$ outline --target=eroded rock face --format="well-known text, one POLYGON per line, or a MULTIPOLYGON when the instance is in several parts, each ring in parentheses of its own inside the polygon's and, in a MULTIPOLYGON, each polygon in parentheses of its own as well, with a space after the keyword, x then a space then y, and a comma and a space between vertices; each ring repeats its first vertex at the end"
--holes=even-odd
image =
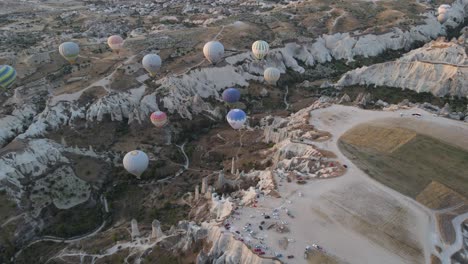
POLYGON ((401 58, 395 61, 382 63, 356 69, 345 74, 335 85, 341 87, 353 85, 369 85, 395 87, 413 90, 417 92, 429 92, 437 96, 453 95, 463 97, 468 95, 468 62, 465 47, 457 43, 439 40, 428 43, 423 47, 412 51, 406 54, 401 58))
POLYGON ((76 176, 71 160, 64 154, 69 153, 88 156, 96 158, 100 156, 89 150, 83 150, 72 148, 66 148, 50 140, 44 139, 37 139, 35 140, 20 140, 10 143, 0 154, 0 181, 9 195, 14 198, 15 202, 33 215, 37 217, 43 208, 51 204, 60 209, 67 209, 84 202, 87 201, 91 193, 91 186, 85 181, 76 176))
POLYGON ((197 257, 197 263, 201 263, 205 264, 212 263, 218 263, 233 264, 237 263, 268 264, 279 264, 279 261, 261 258, 248 249, 246 245, 239 241, 235 240, 233 236, 226 236, 220 227, 214 225, 209 223, 203 223, 201 228, 208 230, 207 240, 213 245, 207 250, 202 250, 197 257))

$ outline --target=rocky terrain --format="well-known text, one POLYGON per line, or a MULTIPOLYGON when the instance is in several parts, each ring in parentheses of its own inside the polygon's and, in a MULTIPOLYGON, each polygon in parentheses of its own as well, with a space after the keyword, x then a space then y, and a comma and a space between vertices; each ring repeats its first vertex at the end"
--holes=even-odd
MULTIPOLYGON (((181 1, 19 1, 8 0, 0 3, 0 63, 12 65, 17 69, 18 77, 14 87, 0 95, 0 197, 6 206, 1 207, 0 262, 30 263, 32 259, 42 263, 148 263, 157 258, 180 263, 279 263, 287 259, 278 257, 273 250, 264 248, 265 256, 255 251, 259 236, 249 242, 224 228, 244 208, 256 205, 259 200, 282 196, 279 184, 313 185, 315 181, 346 177, 346 167, 322 142, 332 139, 332 134, 317 129, 309 121, 311 111, 337 104, 352 104, 362 108, 395 111, 419 107, 434 114, 468 122, 465 23, 468 0, 452 1, 448 20, 442 24, 437 21, 437 3, 414 1, 366 1, 350 0, 331 3, 319 0, 307 1, 181 1), (241 89, 242 99, 236 106, 249 114, 247 130, 237 133, 229 128, 224 118, 229 107, 222 102, 221 92, 230 86, 241 89), (140 181, 126 173, 121 164, 124 153, 139 148, 149 155, 150 165, 140 181), (213 39, 221 41, 226 49, 224 61, 210 66, 201 52, 204 43, 213 39), (157 52, 164 62, 158 77, 152 78, 141 67, 141 57, 150 52, 157 52), (70 65, 58 55, 58 45, 66 40, 79 43, 81 50, 77 63, 70 65), (271 49, 265 60, 255 61, 250 50, 251 43, 260 38, 269 42, 271 49), (170 124, 163 129, 156 129, 149 123, 149 115, 156 110, 168 111, 170 124), (125 38, 124 50, 119 54, 112 53, 106 44, 107 36, 118 33, 125 38), (267 85, 262 77, 265 67, 276 67, 283 73, 277 86, 267 85)), ((340 250, 329 254, 330 261, 347 262, 340 250)), ((467 259, 461 250, 456 258, 467 259)), ((296 261, 306 261, 296 253, 296 261)))

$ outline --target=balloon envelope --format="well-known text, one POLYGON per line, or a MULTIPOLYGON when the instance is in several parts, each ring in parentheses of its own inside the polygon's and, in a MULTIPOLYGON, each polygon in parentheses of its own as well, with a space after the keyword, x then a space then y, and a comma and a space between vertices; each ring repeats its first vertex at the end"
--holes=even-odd
POLYGON ((279 79, 281 74, 279 70, 278 69, 273 67, 268 67, 270 68, 265 69, 264 74, 264 78, 266 82, 272 85, 275 85, 279 79))
POLYGON ((445 23, 448 19, 448 17, 449 17, 447 13, 440 13, 437 18, 437 19, 441 24, 445 23))
POLYGON ((162 62, 160 56, 156 54, 148 54, 143 57, 142 64, 146 71, 147 71, 152 75, 153 75, 160 69, 162 62))
POLYGON ((63 42, 59 47, 59 52, 65 59, 71 63, 75 63, 74 62, 78 56, 80 51, 79 45, 73 42, 63 42))
POLYGON ((224 47, 220 42, 216 41, 209 41, 211 42, 207 42, 204 46, 203 51, 205 57, 209 62, 213 64, 219 62, 223 58, 224 52, 224 47))
POLYGON ((448 12, 451 8, 451 6, 447 4, 443 4, 439 6, 438 10, 438 14, 442 14, 448 12))
POLYGON ((266 56, 269 51, 269 44, 266 42, 262 40, 257 40, 259 41, 255 41, 252 46, 252 50, 253 54, 256 59, 261 60, 266 56))
POLYGON ((240 109, 233 109, 229 111, 226 117, 226 118, 228 122, 232 128, 237 130, 243 127, 243 126, 246 121, 247 117, 244 111, 240 109))
POLYGON ((16 79, 17 74, 15 69, 12 67, 8 65, 0 65, 0 87, 4 88, 5 89, 9 88, 14 82, 16 79))
POLYGON ((166 113, 165 113, 161 111, 156 111, 151 114, 150 119, 153 125, 157 127, 164 127, 167 123, 168 121, 166 113))
POLYGON ((119 51, 123 48, 123 44, 124 42, 123 38, 118 35, 113 35, 109 37, 107 41, 108 44, 111 49, 118 52, 119 51))
POLYGON ((149 162, 148 156, 143 152, 139 150, 132 150, 134 151, 129 152, 124 156, 123 163, 124 167, 130 174, 134 175, 138 178, 140 178, 141 174, 147 169, 149 162))
POLYGON ((224 101, 228 103, 234 103, 238 101, 239 101, 241 95, 239 90, 235 88, 229 88, 225 90, 224 91, 222 95, 224 101))

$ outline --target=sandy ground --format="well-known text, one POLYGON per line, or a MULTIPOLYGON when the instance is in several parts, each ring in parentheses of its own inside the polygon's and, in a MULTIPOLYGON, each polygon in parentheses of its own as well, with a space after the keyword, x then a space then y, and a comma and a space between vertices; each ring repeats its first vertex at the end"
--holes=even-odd
POLYGON ((281 259, 287 263, 307 263, 303 256, 305 247, 314 243, 323 247, 329 254, 346 263, 428 263, 435 245, 440 243, 435 228, 432 212, 413 200, 371 179, 348 160, 338 149, 337 140, 344 132, 358 124, 376 120, 382 120, 388 123, 388 118, 396 118, 402 120, 401 125, 406 125, 423 133, 453 143, 453 139, 462 140, 465 145, 467 138, 468 124, 434 116, 419 109, 414 109, 395 112, 371 111, 340 105, 335 105, 328 108, 312 111, 310 122, 318 129, 328 131, 333 135, 331 140, 316 145, 336 153, 340 162, 348 165, 348 172, 342 177, 313 181, 301 186, 278 179, 280 193, 283 198, 261 197, 257 208, 243 208, 239 211, 240 215, 231 216, 227 221, 234 227, 230 230, 238 230, 245 241, 253 246, 267 245, 266 256, 270 256, 277 252, 285 256, 281 259), (259 230, 260 221, 273 222, 285 221, 290 233, 279 233, 273 228, 269 230, 259 230), (278 240, 285 237, 291 240, 286 250, 279 248, 278 240), (251 228, 256 234, 252 237, 242 229, 247 223, 251 223, 251 228), (279 220, 273 219, 272 212, 275 207, 279 209, 279 220), (422 113, 422 118, 411 117, 411 113, 422 113), (263 219, 262 211, 272 217, 271 219, 263 219), (287 217, 286 208, 295 218, 287 217), (294 259, 286 259, 286 255, 294 255, 294 259), (400 112, 405 115, 400 118, 400 112))

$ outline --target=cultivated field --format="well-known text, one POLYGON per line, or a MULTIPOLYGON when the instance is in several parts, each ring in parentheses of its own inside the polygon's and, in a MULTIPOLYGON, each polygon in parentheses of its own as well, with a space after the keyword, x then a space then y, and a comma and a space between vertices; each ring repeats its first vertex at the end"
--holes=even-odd
POLYGON ((349 131, 342 136, 339 142, 340 149, 357 165, 373 178, 398 191, 413 198, 419 194, 433 181, 438 181, 468 198, 468 164, 468 152, 462 149, 433 138, 423 135, 416 135, 412 131, 401 128, 390 128, 367 125, 362 125, 349 131))

